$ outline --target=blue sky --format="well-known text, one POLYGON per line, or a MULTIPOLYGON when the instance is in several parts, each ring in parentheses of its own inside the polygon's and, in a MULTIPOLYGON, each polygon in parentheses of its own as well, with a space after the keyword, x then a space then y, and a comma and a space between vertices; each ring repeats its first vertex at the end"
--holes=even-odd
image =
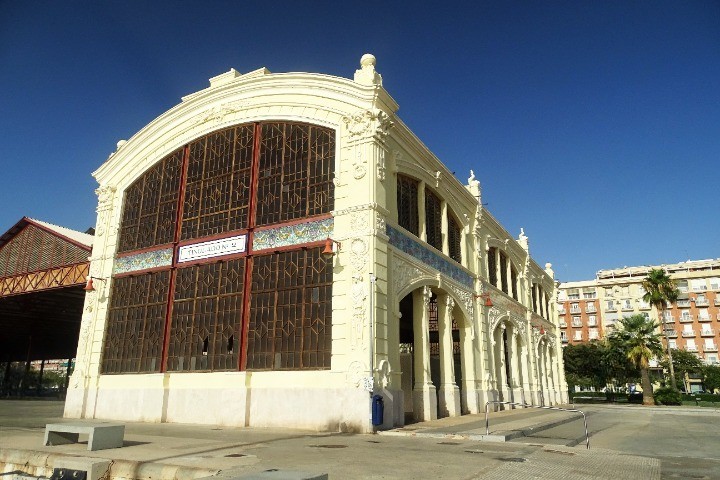
POLYGON ((538 263, 551 262, 560 281, 591 279, 598 269, 720 257, 720 213, 718 198, 720 173, 720 2, 605 1, 451 2, 246 2, 46 1, 0 0, 0 230, 5 231, 24 215, 81 230, 95 225, 95 181, 90 175, 124 139, 179 102, 180 97, 208 86, 207 79, 233 67, 243 73, 264 66, 274 72, 305 71, 352 77, 362 53, 374 53, 386 89, 400 103, 399 116, 463 182, 472 168, 481 182, 488 209, 516 237, 522 226, 530 239, 531 252, 538 263))

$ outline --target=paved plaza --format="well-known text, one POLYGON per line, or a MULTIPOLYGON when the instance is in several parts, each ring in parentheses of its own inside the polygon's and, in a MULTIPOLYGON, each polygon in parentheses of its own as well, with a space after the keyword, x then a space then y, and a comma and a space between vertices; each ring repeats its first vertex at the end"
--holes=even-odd
POLYGON ((415 424, 378 435, 327 433, 284 429, 232 428, 192 425, 127 423, 124 447, 88 452, 84 443, 46 447, 42 445, 45 424, 62 422, 62 403, 54 401, 0 401, 0 462, 4 465, 18 465, 24 456, 49 465, 60 456, 89 456, 113 460, 111 478, 164 479, 187 480, 215 475, 228 478, 272 469, 327 473, 333 479, 526 479, 589 479, 612 478, 654 479, 688 478, 707 479, 720 478, 720 438, 717 434, 720 410, 705 409, 628 406, 582 406, 588 417, 591 448, 587 450, 581 417, 572 413, 525 409, 491 414, 490 434, 507 436, 508 442, 481 441, 485 428, 484 415, 471 415, 415 424))

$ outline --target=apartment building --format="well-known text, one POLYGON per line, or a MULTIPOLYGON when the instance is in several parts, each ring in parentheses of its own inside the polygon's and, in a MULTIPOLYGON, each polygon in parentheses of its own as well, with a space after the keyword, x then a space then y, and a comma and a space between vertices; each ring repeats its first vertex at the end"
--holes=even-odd
POLYGON ((636 314, 654 317, 651 306, 642 299, 645 293, 641 283, 651 268, 663 268, 676 282, 681 295, 665 312, 662 324, 667 333, 671 348, 683 349, 695 353, 708 364, 715 364, 719 362, 718 347, 720 339, 720 259, 697 260, 657 266, 640 266, 598 271, 595 280, 561 283, 558 295, 558 311, 563 345, 579 343, 601 338, 612 330, 619 319, 636 314))
POLYGON ((601 311, 599 307, 598 290, 595 285, 595 281, 581 281, 577 282, 569 282, 561 285, 558 295, 558 312, 562 344, 575 344, 600 339, 603 331, 601 317, 601 311))

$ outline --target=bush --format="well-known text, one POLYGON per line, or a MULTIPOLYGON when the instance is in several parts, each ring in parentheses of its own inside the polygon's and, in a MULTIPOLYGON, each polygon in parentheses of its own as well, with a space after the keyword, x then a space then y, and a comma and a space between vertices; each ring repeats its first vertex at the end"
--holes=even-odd
POLYGON ((664 387, 657 389, 654 393, 654 399, 656 403, 664 405, 681 405, 683 400, 682 396, 680 392, 670 387, 664 387))
POLYGON ((688 402, 697 400, 707 402, 720 402, 720 396, 714 394, 710 394, 704 393, 706 394, 682 394, 683 401, 688 401, 688 402))

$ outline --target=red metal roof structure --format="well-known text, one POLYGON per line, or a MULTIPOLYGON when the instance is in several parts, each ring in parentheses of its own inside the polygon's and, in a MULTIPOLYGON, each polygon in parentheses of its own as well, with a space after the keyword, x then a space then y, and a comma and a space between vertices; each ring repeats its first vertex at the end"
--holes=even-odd
POLYGON ((30 218, 24 217, 0 237, 0 332, 0 361, 70 358, 75 355, 85 293, 83 289, 89 270, 89 258, 94 236, 30 218))

